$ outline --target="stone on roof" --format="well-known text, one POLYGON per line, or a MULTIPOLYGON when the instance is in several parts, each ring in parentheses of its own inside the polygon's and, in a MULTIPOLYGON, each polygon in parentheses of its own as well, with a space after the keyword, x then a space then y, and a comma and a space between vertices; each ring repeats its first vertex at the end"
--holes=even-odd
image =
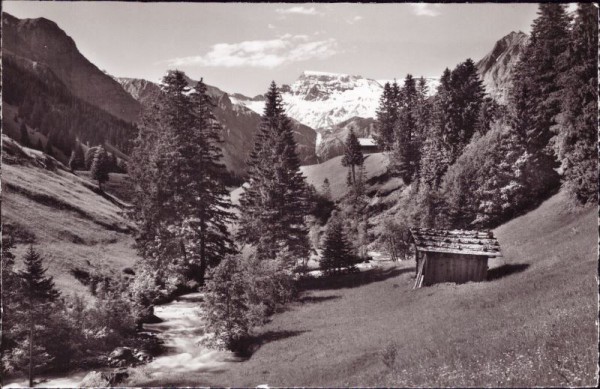
POLYGON ((428 252, 458 254, 493 257, 502 256, 498 242, 491 231, 465 230, 446 230, 423 228, 411 228, 410 231, 417 251, 424 252, 428 252))

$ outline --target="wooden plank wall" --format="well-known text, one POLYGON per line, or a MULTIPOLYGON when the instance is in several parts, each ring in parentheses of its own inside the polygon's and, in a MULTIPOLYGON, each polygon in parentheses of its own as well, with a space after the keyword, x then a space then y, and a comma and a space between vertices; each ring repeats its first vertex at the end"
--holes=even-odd
POLYGON ((431 285, 436 283, 449 282, 463 283, 470 281, 482 281, 486 279, 487 271, 487 257, 481 256, 459 255, 439 253, 426 253, 428 260, 424 269, 424 285, 431 285))

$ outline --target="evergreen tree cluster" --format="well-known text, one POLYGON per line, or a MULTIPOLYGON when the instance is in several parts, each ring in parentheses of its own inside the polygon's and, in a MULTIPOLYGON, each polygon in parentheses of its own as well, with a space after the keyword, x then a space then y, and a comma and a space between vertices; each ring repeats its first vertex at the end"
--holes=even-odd
POLYGON ((428 129, 431 118, 426 81, 422 77, 417 81, 408 73, 401 88, 396 82, 390 84, 386 82, 377 113, 377 121, 375 138, 382 149, 389 152, 391 169, 393 173, 403 178, 408 184, 418 175, 421 144, 425 133, 428 129))
POLYGON ((236 251, 227 226, 234 218, 229 193, 221 180, 226 170, 222 162, 220 127, 211 112, 212 104, 202 80, 191 89, 183 72, 171 71, 163 79, 163 93, 156 107, 145 112, 128 168, 129 173, 134 184, 134 207, 133 216, 139 227, 138 248, 144 263, 163 285, 169 283, 180 285, 192 280, 203 285, 207 269, 215 266, 226 256, 236 251))
POLYGON ((596 202, 598 188, 597 153, 597 9, 592 5, 580 3, 574 20, 570 20, 562 4, 546 3, 540 5, 538 15, 532 27, 531 37, 515 68, 508 106, 501 106, 485 95, 473 62, 469 60, 443 72, 436 95, 419 106, 426 111, 426 125, 417 130, 419 147, 412 150, 408 146, 415 118, 403 108, 411 105, 412 81, 407 77, 404 88, 385 86, 378 113, 378 140, 389 153, 392 166, 408 183, 411 179, 416 183, 402 202, 403 217, 409 224, 453 228, 492 227, 534 206, 558 189, 561 178, 556 170, 561 167, 563 184, 580 203, 596 202), (419 154, 416 169, 410 170, 411 153, 419 154), (399 136, 394 138, 393 129, 400 129, 399 136), (390 122, 394 118, 401 124, 394 126, 390 122))
POLYGON ((134 125, 117 118, 102 110, 74 96, 54 75, 36 71, 21 63, 14 57, 7 55, 3 60, 3 101, 18 108, 17 118, 21 120, 21 141, 29 142, 25 139, 23 128, 25 123, 32 129, 41 133, 47 138, 48 145, 44 148, 37 144, 33 146, 52 155, 52 147, 61 151, 67 158, 75 148, 77 140, 94 145, 102 144, 108 142, 126 154, 130 152, 132 139, 135 135, 136 129, 134 125))

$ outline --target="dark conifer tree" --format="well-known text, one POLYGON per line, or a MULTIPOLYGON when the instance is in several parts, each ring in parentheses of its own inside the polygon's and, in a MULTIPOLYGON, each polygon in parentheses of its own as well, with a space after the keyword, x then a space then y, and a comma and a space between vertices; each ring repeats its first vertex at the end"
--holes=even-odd
POLYGON ((201 80, 192 91, 188 85, 186 75, 179 71, 171 71, 163 79, 163 91, 156 109, 147 111, 144 115, 128 169, 135 184, 135 218, 140 230, 138 240, 141 254, 153 270, 161 272, 174 271, 203 284, 207 269, 216 265, 227 255, 235 252, 235 248, 226 226, 233 219, 230 198, 222 179, 225 174, 225 168, 221 161, 222 157, 220 133, 221 129, 211 112, 212 106, 204 84, 201 80))
POLYGON ((458 158, 471 139, 476 130, 480 113, 481 106, 483 102, 485 94, 483 86, 474 63, 471 59, 467 59, 465 62, 461 63, 452 71, 449 84, 450 88, 450 105, 446 107, 449 121, 446 125, 443 135, 448 145, 452 164, 458 158))
POLYGON ((299 169, 299 161, 290 120, 285 114, 281 95, 274 81, 266 95, 266 103, 261 122, 248 163, 249 186, 245 190, 240 200, 242 213, 240 222, 239 237, 243 242, 256 245, 260 256, 264 258, 273 259, 276 253, 286 246, 297 259, 305 259, 308 254, 308 232, 304 218, 307 213, 306 188, 304 178, 299 169))
POLYGON ((336 213, 334 214, 328 224, 327 231, 325 236, 323 254, 320 263, 321 269, 326 273, 338 273, 344 268, 351 269, 354 267, 355 257, 352 250, 352 247, 348 241, 344 233, 341 221, 336 213))
POLYGON ((393 148, 394 140, 394 128, 396 124, 398 115, 398 86, 396 82, 391 85, 388 81, 384 86, 383 93, 380 98, 380 102, 377 111, 377 119, 374 137, 379 146, 382 150, 390 150, 393 148))
POLYGON ((103 146, 99 146, 95 153, 94 152, 94 157, 91 165, 90 172, 92 179, 96 180, 101 191, 102 189, 102 183, 109 181, 110 160, 103 146))
POLYGON ((405 79, 404 84, 400 91, 399 102, 398 101, 399 108, 397 121, 394 128, 395 133, 394 140, 394 147, 391 160, 394 169, 407 183, 411 182, 418 166, 418 154, 419 146, 417 128, 417 115, 418 94, 415 80, 409 73, 405 79))
POLYGON ((533 23, 530 39, 515 68, 513 86, 509 97, 512 125, 520 135, 528 153, 534 157, 531 163, 530 179, 532 186, 531 195, 535 197, 543 196, 558 183, 558 177, 555 171, 557 164, 555 157, 548 146, 549 142, 553 135, 552 128, 556 123, 556 118, 561 109, 562 89, 559 83, 560 75, 565 69, 565 64, 559 60, 568 46, 568 36, 569 20, 566 14, 564 4, 554 3, 544 3, 539 6, 537 19, 533 23))
POLYGON ((598 47, 598 11, 595 5, 591 3, 579 3, 567 49, 559 60, 568 67, 559 78, 559 84, 562 89, 561 96, 561 114, 557 119, 558 124, 555 131, 557 135, 555 144, 557 155, 562 164, 565 185, 572 195, 581 203, 591 203, 596 201, 598 193, 598 172, 597 168, 598 158, 597 142, 598 136, 598 111, 597 107, 598 97, 597 61, 598 47))
POLYGON ((35 365, 45 362, 40 359, 44 351, 40 344, 43 339, 38 339, 37 336, 40 331, 39 327, 44 327, 48 326, 48 322, 53 303, 57 301, 59 293, 55 287, 52 277, 46 276, 46 271, 43 267, 41 255, 30 246, 24 258, 25 269, 19 272, 19 276, 22 294, 18 313, 23 322, 27 326, 28 368, 29 386, 33 388, 34 370, 35 365))
POLYGON ((565 11, 565 5, 557 3, 544 3, 539 5, 538 16, 533 25, 530 39, 515 69, 513 87, 511 92, 510 99, 515 128, 522 134, 529 150, 537 152, 545 148, 552 135, 550 129, 555 123, 555 117, 560 111, 560 95, 559 75, 566 66, 558 60, 568 47, 568 29, 569 21, 565 11))
POLYGON ((355 134, 352 128, 346 139, 344 155, 341 162, 344 167, 349 167, 349 176, 353 185, 357 183, 356 171, 356 167, 362 166, 364 162, 364 158, 359 141, 355 134))

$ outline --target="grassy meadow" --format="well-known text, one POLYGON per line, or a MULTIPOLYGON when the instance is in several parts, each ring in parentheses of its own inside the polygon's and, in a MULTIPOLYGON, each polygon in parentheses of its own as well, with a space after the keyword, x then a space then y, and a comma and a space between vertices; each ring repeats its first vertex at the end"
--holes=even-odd
POLYGON ((275 315, 270 323, 260 329, 256 338, 257 349, 247 361, 231 364, 216 372, 199 375, 167 375, 158 380, 138 377, 130 385, 171 386, 202 385, 251 386, 266 384, 273 386, 502 386, 522 387, 535 386, 595 386, 597 381, 597 228, 597 209, 572 207, 562 192, 543 203, 539 208, 500 227, 495 231, 505 256, 492 264, 487 283, 443 284, 412 291, 415 264, 412 260, 398 263, 382 262, 377 269, 330 279, 314 280, 305 284, 300 300, 284 312, 275 315))

